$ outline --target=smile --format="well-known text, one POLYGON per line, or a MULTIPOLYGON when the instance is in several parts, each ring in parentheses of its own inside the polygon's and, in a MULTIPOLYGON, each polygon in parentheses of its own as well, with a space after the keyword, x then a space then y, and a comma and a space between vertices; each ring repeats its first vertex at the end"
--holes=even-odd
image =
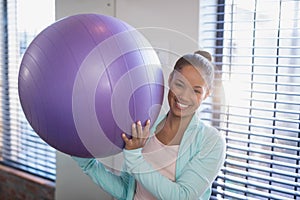
POLYGON ((177 107, 180 109, 185 109, 189 107, 188 105, 177 102, 176 103, 177 107))

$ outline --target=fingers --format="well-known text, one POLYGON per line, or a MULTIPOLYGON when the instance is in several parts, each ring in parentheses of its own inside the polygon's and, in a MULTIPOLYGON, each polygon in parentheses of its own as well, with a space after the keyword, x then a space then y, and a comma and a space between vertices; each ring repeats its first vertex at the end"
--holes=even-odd
POLYGON ((147 120, 146 125, 144 128, 144 131, 146 135, 144 136, 147 137, 148 137, 150 133, 150 120, 147 120))
POLYGON ((150 120, 147 120, 146 123, 146 125, 144 129, 145 131, 149 131, 150 127, 150 120))
POLYGON ((137 128, 136 127, 137 131, 137 138, 143 138, 143 132, 142 128, 141 121, 139 121, 136 123, 137 125, 136 124, 137 128))
POLYGON ((129 146, 132 145, 132 140, 127 137, 125 133, 123 133, 122 136, 123 141, 125 142, 125 146, 129 146))
POLYGON ((123 133, 122 136, 123 141, 126 143, 130 142, 129 141, 129 140, 125 133, 123 133))
POLYGON ((139 148, 144 146, 145 142, 149 135, 150 131, 149 132, 150 126, 150 120, 147 120, 145 127, 142 126, 141 121, 137 121, 137 122, 132 124, 131 131, 131 138, 128 138, 126 134, 124 133, 122 134, 122 138, 125 143, 125 149, 134 149, 139 148))
POLYGON ((133 138, 137 138, 138 136, 136 125, 136 123, 133 123, 131 128, 132 130, 131 129, 132 133, 131 134, 133 138))
POLYGON ((150 127, 150 120, 147 120, 146 123, 145 127, 143 129, 141 122, 142 121, 138 121, 135 123, 133 123, 131 129, 132 127, 132 137, 135 138, 143 138, 147 137, 150 127))

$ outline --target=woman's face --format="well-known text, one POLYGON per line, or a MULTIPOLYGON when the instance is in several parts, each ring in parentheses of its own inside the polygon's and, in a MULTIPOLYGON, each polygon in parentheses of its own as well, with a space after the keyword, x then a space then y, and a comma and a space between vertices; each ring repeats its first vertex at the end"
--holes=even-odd
POLYGON ((170 89, 168 95, 168 100, 170 108, 170 112, 176 116, 185 117, 193 115, 200 105, 203 100, 208 96, 207 86, 198 69, 197 69, 191 65, 188 65, 183 67, 180 71, 175 71, 170 75, 169 80, 169 85, 170 89))

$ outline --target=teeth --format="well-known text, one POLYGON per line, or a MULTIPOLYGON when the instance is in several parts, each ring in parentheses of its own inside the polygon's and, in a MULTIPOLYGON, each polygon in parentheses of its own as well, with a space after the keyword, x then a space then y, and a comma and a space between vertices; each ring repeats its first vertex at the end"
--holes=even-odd
POLYGON ((182 108, 187 108, 189 106, 187 105, 182 104, 178 102, 177 102, 178 106, 182 108))

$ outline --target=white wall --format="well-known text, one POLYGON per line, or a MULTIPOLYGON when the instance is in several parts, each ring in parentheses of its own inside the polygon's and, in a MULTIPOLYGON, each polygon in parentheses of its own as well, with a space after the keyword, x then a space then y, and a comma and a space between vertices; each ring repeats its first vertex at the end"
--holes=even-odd
POLYGON ((142 31, 150 41, 154 47, 165 48, 180 55, 186 53, 193 51, 197 48, 198 29, 199 17, 199 4, 197 0, 188 1, 176 0, 153 0, 149 1, 145 0, 119 0, 116 5, 116 17, 117 17, 125 21, 142 31))
MULTIPOLYGON (((187 1, 177 0, 96 0, 56 0, 56 19, 79 13, 96 13, 114 16, 124 21, 138 29, 145 35, 156 50, 161 59, 165 74, 168 74, 175 61, 180 55, 197 50, 198 46, 197 42, 198 38, 199 9, 198 0, 187 1)), ((94 200, 98 199, 105 200, 112 200, 113 198, 94 185, 88 177, 84 175, 75 162, 67 155, 57 152, 57 167, 56 190, 56 200, 66 200, 70 199, 75 200, 94 200)))

